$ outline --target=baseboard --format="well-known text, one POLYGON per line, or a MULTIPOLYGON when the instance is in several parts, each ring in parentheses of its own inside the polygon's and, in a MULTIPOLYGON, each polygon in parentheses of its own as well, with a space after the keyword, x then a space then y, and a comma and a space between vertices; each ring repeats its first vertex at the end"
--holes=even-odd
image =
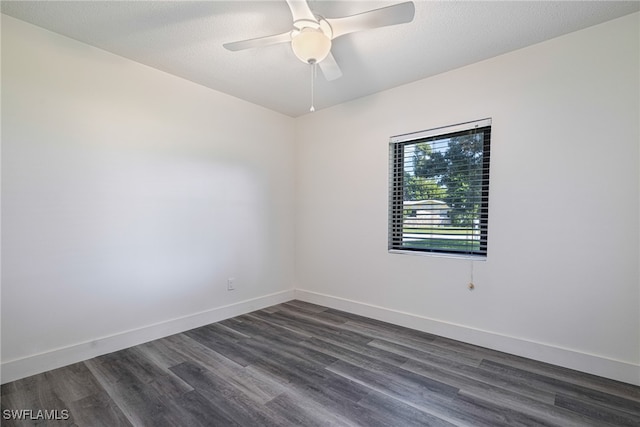
POLYGON ((287 290, 219 307, 135 329, 77 344, 18 359, 8 361, 1 363, 1 380, 2 384, 64 366, 168 336, 270 306, 291 300, 294 296, 294 290, 287 290))
POLYGON ((304 290, 296 289, 294 293, 296 299, 399 325, 480 346, 596 375, 640 386, 640 365, 599 356, 538 342, 446 322, 417 315, 351 300, 304 290))
POLYGON ((640 365, 584 353, 568 349, 446 322, 396 310, 300 289, 284 291, 251 299, 150 325, 144 327, 18 359, 1 363, 1 384, 78 362, 212 323, 291 300, 295 298, 304 301, 376 319, 457 340, 553 364, 640 386, 640 365))

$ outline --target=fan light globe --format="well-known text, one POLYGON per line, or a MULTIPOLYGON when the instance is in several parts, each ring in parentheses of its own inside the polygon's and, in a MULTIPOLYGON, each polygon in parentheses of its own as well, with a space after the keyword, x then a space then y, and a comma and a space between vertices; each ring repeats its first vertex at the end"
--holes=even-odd
POLYGON ((293 37, 291 44, 294 54, 303 62, 311 64, 320 62, 329 54, 331 47, 331 41, 320 29, 308 28, 303 28, 297 35, 293 37))

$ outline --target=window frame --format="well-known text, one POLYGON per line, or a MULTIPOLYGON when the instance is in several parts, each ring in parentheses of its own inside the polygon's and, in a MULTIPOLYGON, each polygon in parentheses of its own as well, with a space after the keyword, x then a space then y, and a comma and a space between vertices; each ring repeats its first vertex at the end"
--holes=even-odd
MULTIPOLYGON (((389 207, 388 230, 388 251, 392 253, 406 253, 420 255, 434 255, 454 257, 472 257, 476 259, 486 259, 488 251, 489 193, 490 151, 491 140, 492 118, 479 120, 412 133, 392 136, 389 141, 389 207), (435 245, 431 247, 417 247, 405 246, 405 208, 404 201, 406 159, 405 158, 405 148, 410 145, 414 145, 452 138, 458 136, 469 135, 478 132, 483 132, 482 151, 482 161, 480 191, 480 203, 478 216, 479 242, 477 251, 471 247, 467 250, 451 249, 444 249, 435 245)), ((428 242, 428 238, 423 241, 428 242)))

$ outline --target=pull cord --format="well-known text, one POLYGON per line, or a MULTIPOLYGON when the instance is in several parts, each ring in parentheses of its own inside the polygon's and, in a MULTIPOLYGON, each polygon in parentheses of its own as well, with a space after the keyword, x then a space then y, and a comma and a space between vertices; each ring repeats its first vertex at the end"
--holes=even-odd
POLYGON ((314 112, 315 111, 314 102, 314 85, 316 73, 316 69, 317 63, 314 61, 310 61, 311 69, 311 103, 310 112, 314 112))

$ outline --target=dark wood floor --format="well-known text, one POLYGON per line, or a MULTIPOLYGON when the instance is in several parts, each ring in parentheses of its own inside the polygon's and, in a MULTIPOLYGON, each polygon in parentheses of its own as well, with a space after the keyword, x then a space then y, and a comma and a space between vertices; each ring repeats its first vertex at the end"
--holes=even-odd
POLYGON ((153 426, 368 426, 578 426, 640 426, 640 388, 626 384, 494 351, 299 301, 286 303, 3 385, 1 389, 2 425, 153 426), (69 419, 54 421, 14 421, 4 419, 7 410, 32 409, 31 418, 38 418, 38 410, 58 410, 59 419, 69 410, 69 419))

